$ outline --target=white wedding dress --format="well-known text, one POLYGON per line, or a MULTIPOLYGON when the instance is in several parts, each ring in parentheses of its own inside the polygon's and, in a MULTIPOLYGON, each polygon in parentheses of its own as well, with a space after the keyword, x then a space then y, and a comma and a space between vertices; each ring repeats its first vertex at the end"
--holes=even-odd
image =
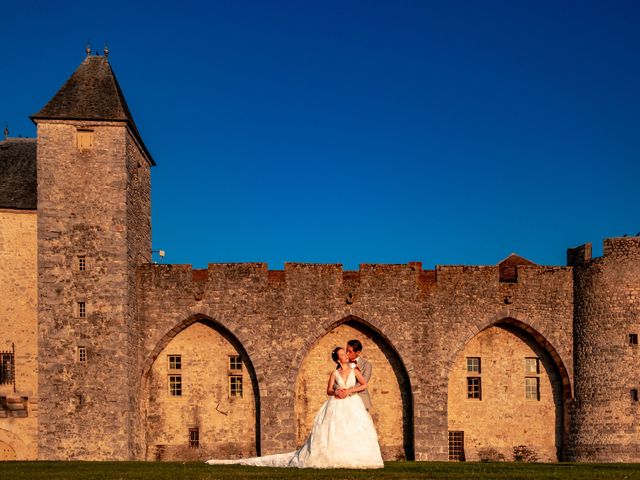
MULTIPOLYGON (((276 467, 319 468, 383 468, 383 462, 374 425, 359 395, 355 394, 343 399, 331 397, 323 404, 315 418, 311 432, 302 447, 294 452, 233 460, 208 460, 208 464, 231 464, 276 467)), ((355 373, 351 369, 345 382, 340 373, 336 371, 336 381, 338 388, 352 388, 356 383, 355 373)))

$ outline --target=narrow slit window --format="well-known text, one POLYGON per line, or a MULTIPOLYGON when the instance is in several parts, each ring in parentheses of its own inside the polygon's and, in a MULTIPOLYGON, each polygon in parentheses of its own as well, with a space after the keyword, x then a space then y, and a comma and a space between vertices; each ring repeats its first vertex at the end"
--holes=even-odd
POLYGON ((629 345, 638 345, 638 334, 632 333, 630 333, 628 337, 629 341, 629 345))
POLYGON ((631 389, 630 393, 631 399, 634 402, 638 402, 639 398, 638 391, 637 389, 631 389))

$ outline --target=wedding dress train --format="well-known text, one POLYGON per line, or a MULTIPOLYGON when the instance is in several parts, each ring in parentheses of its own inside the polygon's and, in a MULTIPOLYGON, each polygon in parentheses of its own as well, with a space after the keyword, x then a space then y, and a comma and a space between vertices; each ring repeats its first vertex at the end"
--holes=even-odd
MULTIPOLYGON (((332 397, 325 402, 317 413, 310 433, 302 447, 294 452, 233 460, 208 460, 207 464, 231 464, 278 467, 317 468, 383 468, 383 463, 375 429, 371 417, 365 408, 360 396, 356 394, 343 399, 332 397)), ((345 380, 337 372, 336 377, 337 385, 341 388, 350 388, 356 384, 355 374, 352 369, 345 380)))

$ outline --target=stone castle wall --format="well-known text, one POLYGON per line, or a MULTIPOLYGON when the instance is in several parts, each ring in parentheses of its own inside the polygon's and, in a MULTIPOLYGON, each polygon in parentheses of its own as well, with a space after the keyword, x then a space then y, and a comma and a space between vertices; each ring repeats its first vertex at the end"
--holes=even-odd
POLYGON ((0 460, 32 460, 37 458, 38 432, 38 388, 37 321, 37 263, 36 243, 37 217, 35 211, 0 210, 0 293, 0 324, 2 328, 0 332, 0 352, 15 352, 15 382, 0 384, 0 460))
POLYGON ((638 438, 640 403, 633 396, 632 390, 640 391, 640 347, 630 339, 630 335, 640 336, 640 237, 605 239, 602 257, 591 259, 591 248, 589 244, 569 251, 569 260, 574 266, 575 302, 575 334, 574 339, 576 364, 575 407, 572 437, 575 447, 575 459, 581 461, 637 461, 640 456, 640 442, 638 438))
POLYGON ((207 270, 193 270, 187 265, 145 265, 139 269, 139 312, 146 337, 142 350, 145 360, 142 372, 145 376, 163 347, 183 329, 199 319, 210 319, 239 340, 255 370, 260 396, 260 445, 262 455, 295 449, 298 439, 296 435, 297 416, 301 409, 297 403, 295 386, 303 363, 316 344, 345 321, 365 326, 396 354, 411 388, 407 396, 412 417, 412 438, 407 441, 419 460, 446 460, 448 451, 447 395, 449 379, 455 360, 468 342, 484 328, 506 319, 537 336, 564 373, 562 380, 565 400, 570 399, 573 370, 572 349, 573 287, 570 267, 518 267, 517 282, 500 282, 499 267, 439 267, 434 271, 423 271, 419 262, 406 265, 363 265, 358 272, 343 272, 340 265, 286 264, 284 271, 269 271, 265 264, 211 264, 207 270))
MULTIPOLYGON (((130 191, 144 195, 148 174, 141 174, 138 181, 129 172, 137 163, 129 151, 130 134, 125 124, 115 122, 38 121, 38 204, 39 386, 40 394, 39 459, 127 459, 133 456, 135 413, 132 407, 136 397, 132 392, 138 386, 130 374, 137 362, 130 342, 144 333, 134 325, 133 272, 140 251, 150 235, 130 232, 135 224, 141 229, 150 222, 148 208, 138 219, 131 211, 138 208, 126 200, 130 191), (80 150, 76 142, 77 128, 91 129, 94 133, 92 148, 80 150), (86 271, 79 270, 78 256, 86 256, 86 271), (80 316, 78 302, 85 302, 86 316, 80 316), (86 362, 80 361, 80 348, 86 348, 86 362)), ((144 197, 135 201, 145 203, 144 197)))

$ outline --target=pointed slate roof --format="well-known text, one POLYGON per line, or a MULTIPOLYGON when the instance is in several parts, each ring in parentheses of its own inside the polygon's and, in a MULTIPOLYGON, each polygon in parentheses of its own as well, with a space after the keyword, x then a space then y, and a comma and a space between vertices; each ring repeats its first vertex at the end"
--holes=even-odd
POLYGON ((37 210, 37 185, 36 138, 9 138, 0 142, 0 208, 24 210, 37 210))
POLYGON ((514 253, 513 253, 498 263, 500 280, 502 282, 517 282, 517 266, 525 266, 536 265, 535 263, 514 253))
POLYGON ((152 164, 156 165, 154 161, 146 147, 137 128, 115 75, 106 56, 88 55, 67 81, 47 104, 37 113, 30 118, 34 121, 44 119, 79 120, 120 121, 126 122, 152 164))

